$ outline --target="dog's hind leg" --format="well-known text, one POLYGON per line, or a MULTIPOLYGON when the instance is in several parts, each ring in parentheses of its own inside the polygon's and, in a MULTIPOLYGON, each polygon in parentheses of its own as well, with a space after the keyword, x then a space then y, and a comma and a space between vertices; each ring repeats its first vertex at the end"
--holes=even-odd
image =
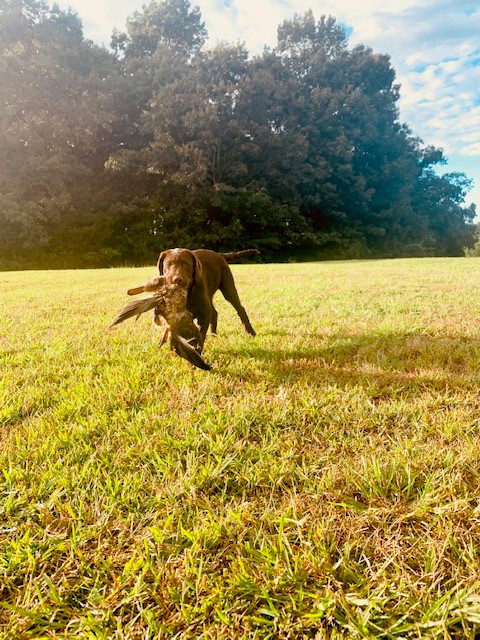
POLYGON ((215 309, 212 304, 212 311, 210 323, 210 330, 212 334, 216 334, 217 330, 218 317, 218 313, 216 309, 215 309))
POLYGON ((222 281, 219 288, 225 298, 235 309, 246 331, 251 335, 255 336, 256 334, 249 320, 246 310, 242 305, 233 279, 233 276, 230 271, 225 271, 222 275, 222 281))

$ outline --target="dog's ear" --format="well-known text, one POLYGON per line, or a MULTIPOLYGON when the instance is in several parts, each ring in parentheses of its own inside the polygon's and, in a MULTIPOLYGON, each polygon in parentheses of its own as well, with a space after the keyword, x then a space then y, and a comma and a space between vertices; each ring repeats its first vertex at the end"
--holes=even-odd
POLYGON ((160 253, 157 264, 157 268, 159 273, 159 275, 163 275, 163 263, 167 252, 165 251, 164 251, 160 253))
POLYGON ((194 283, 198 285, 201 282, 203 269, 201 264, 197 257, 193 254, 192 253, 193 258, 194 270, 193 276, 194 280, 194 283))

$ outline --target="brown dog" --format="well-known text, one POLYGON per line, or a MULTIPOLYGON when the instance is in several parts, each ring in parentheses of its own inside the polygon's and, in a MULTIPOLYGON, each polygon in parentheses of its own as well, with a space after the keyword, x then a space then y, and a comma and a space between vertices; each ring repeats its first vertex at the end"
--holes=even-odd
POLYGON ((256 334, 240 301, 231 271, 226 260, 231 262, 239 258, 258 253, 256 249, 222 255, 211 250, 199 249, 192 251, 182 248, 176 248, 164 251, 160 254, 157 265, 159 274, 165 276, 167 284, 174 284, 188 290, 187 308, 198 322, 200 330, 202 348, 208 328, 215 334, 217 326, 218 314, 211 301, 216 291, 220 290, 227 301, 231 303, 237 312, 247 332, 252 335, 256 334))

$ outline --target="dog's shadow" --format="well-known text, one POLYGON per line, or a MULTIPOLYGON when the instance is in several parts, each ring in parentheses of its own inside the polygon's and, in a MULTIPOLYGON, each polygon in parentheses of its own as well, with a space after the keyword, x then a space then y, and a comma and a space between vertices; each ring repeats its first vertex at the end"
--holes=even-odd
POLYGON ((395 332, 347 333, 314 336, 305 334, 303 342, 301 334, 278 330, 268 330, 257 338, 244 340, 234 354, 227 342, 217 343, 212 356, 215 360, 214 368, 227 375, 251 382, 269 380, 274 384, 303 384, 323 386, 333 383, 342 387, 355 385, 412 389, 417 388, 419 392, 424 388, 477 390, 480 383, 480 340, 474 337, 461 335, 430 335, 422 331, 395 332))

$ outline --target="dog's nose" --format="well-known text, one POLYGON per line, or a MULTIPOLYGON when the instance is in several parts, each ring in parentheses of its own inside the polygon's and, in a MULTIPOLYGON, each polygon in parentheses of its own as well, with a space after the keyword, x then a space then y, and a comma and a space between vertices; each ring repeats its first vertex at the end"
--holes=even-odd
POLYGON ((177 275, 178 276, 174 276, 173 281, 172 279, 173 284, 178 285, 178 286, 183 288, 186 286, 186 282, 185 281, 181 276, 177 275))

